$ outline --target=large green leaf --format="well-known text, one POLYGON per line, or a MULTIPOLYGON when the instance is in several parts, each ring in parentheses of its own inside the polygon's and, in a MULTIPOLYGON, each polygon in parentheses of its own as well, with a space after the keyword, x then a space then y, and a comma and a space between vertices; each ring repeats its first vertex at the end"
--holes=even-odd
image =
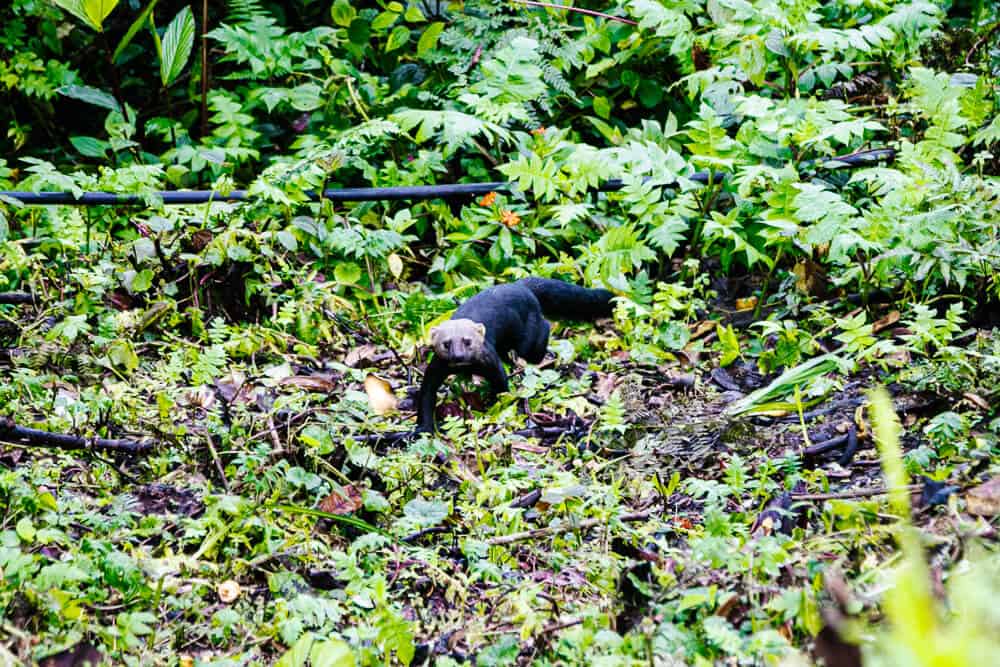
POLYGON ((190 7, 186 6, 178 12, 167 28, 162 41, 161 55, 161 81, 165 87, 169 86, 182 71, 190 57, 194 41, 195 31, 195 22, 190 7))
POLYGON ((122 111, 121 107, 112 95, 99 89, 88 86, 70 85, 59 87, 56 91, 65 96, 80 100, 99 107, 114 111, 122 111))
POLYGON ((131 42, 134 37, 148 19, 150 14, 157 4, 158 0, 151 0, 144 9, 134 21, 125 35, 120 41, 113 55, 113 60, 116 61, 131 42))
POLYGON ((118 4, 118 0, 52 0, 55 4, 83 21, 96 31, 102 32, 104 20, 118 4))

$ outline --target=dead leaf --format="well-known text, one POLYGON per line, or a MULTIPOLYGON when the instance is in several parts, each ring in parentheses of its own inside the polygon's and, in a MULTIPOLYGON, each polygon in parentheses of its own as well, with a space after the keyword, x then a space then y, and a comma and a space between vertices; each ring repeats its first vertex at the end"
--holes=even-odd
POLYGON ((758 298, 755 295, 750 297, 736 299, 735 306, 736 304, 736 310, 741 312, 751 310, 755 308, 758 302, 758 298))
POLYGON ((990 480, 969 490, 966 495, 968 513, 980 516, 1000 516, 1000 474, 990 480))
POLYGON ((352 485, 348 485, 341 487, 340 491, 334 491, 320 501, 318 508, 322 511, 330 514, 343 515, 351 514, 359 509, 363 506, 363 502, 360 492, 352 485))
POLYGON ((897 310, 893 310, 873 323, 872 328, 873 333, 877 333, 894 325, 900 320, 900 312, 897 310))
POLYGON ((989 402, 979 395, 972 392, 963 392, 963 397, 982 411, 987 413, 990 409, 990 405, 989 402))
POLYGON ((544 454, 549 452, 549 448, 538 445, 535 445, 526 441, 516 441, 511 446, 512 449, 537 454, 544 454))
POLYGON ((821 296, 825 294, 827 290, 825 272, 821 265, 809 259, 805 259, 797 263, 793 268, 793 274, 796 276, 795 287, 800 293, 817 296, 821 296))
POLYGON ((235 601, 240 596, 241 590, 240 586, 235 580, 226 580, 218 585, 217 589, 217 593, 221 602, 225 604, 229 604, 235 601))
POLYGON ((368 374, 364 383, 365 390, 368 396, 370 405, 373 411, 378 415, 385 415, 395 410, 397 406, 398 400, 392 391, 391 387, 388 382, 373 374, 368 374))
POLYGON ((206 410, 211 408, 215 404, 216 400, 214 392, 206 385, 202 385, 189 391, 185 394, 183 403, 190 407, 201 408, 206 410))
POLYGON ((627 350, 616 350, 609 355, 614 360, 618 362, 624 362, 630 360, 630 352, 627 350))
POLYGON ((711 320, 702 320, 688 326, 692 340, 697 339, 715 330, 718 323, 711 320))
POLYGON ((283 386, 288 385, 310 392, 319 393, 330 393, 335 387, 335 383, 330 379, 321 375, 299 376, 298 375, 282 379, 278 384, 283 386))
POLYGON ((376 355, 376 349, 374 345, 370 344, 364 344, 349 351, 344 358, 345 365, 355 368, 359 368, 371 365, 376 355))
POLYGON ((607 401, 615 389, 616 379, 613 374, 599 374, 599 378, 595 388, 595 394, 603 400, 607 401))
POLYGON ((228 402, 232 402, 243 387, 246 381, 245 373, 237 370, 231 370, 227 375, 220 378, 214 383, 223 399, 228 402))
POLYGON ((192 233, 190 240, 190 245, 195 252, 199 252, 205 248, 213 239, 213 235, 211 231, 202 229, 192 233))

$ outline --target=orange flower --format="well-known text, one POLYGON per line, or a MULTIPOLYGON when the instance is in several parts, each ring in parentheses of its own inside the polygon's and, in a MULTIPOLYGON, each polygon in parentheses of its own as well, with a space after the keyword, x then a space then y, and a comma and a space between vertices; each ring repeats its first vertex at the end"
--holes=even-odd
POLYGON ((521 219, 516 213, 506 209, 501 211, 500 222, 509 228, 513 228, 519 224, 521 219))
POLYGON ((496 192, 489 192, 479 200, 479 205, 483 207, 488 207, 493 205, 495 201, 497 194, 496 192))
POLYGON ((546 129, 543 125, 533 130, 531 130, 531 133, 536 136, 539 136, 544 135, 545 131, 546 133, 546 129))

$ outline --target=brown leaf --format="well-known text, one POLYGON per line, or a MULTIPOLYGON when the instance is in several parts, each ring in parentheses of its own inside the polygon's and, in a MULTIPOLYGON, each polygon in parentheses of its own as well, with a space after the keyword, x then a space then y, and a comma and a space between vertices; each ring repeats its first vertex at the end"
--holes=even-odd
POLYGON ((990 409, 990 405, 988 401, 976 393, 970 392, 963 392, 963 397, 983 412, 988 412, 990 409))
POLYGON ((320 501, 318 509, 329 514, 344 515, 350 514, 360 509, 363 504, 362 498, 360 492, 352 485, 346 485, 338 491, 334 491, 320 501))
POLYGON ((595 387, 595 394, 603 400, 607 401, 615 389, 616 381, 615 375, 610 374, 599 374, 599 378, 595 387))
POLYGON ((1000 516, 1000 474, 986 482, 969 490, 966 495, 968 513, 980 516, 1000 516))
POLYGON ((515 450, 528 452, 536 454, 544 454, 549 452, 549 448, 538 445, 535 445, 526 441, 518 441, 511 444, 511 449, 515 450))
POLYGON ((688 326, 692 340, 697 339, 711 332, 714 332, 718 323, 712 320, 702 320, 689 325, 688 326))
POLYGON ((827 289, 825 272, 821 265, 811 260, 807 259, 799 262, 793 267, 793 273, 796 277, 795 287, 800 293, 818 296, 822 296, 826 293, 827 289))
POLYGON ((195 232, 191 235, 190 242, 191 247, 195 252, 199 252, 205 248, 213 239, 213 235, 211 231, 203 229, 195 232))
POLYGON ((756 296, 749 297, 736 299, 735 305, 737 311, 748 311, 753 309, 756 307, 758 300, 756 296))
POLYGON ((873 333, 877 333, 894 325, 900 320, 900 312, 897 310, 893 310, 873 323, 872 328, 873 333))
POLYGON ((349 351, 345 357, 344 361, 345 365, 355 368, 361 368, 371 365, 376 356, 376 349, 374 345, 370 344, 364 344, 349 351))
POLYGON ((398 400, 392 391, 391 387, 388 382, 373 374, 369 374, 366 378, 364 384, 365 390, 368 396, 370 406, 375 413, 379 415, 384 415, 391 412, 396 409, 398 400))
POLYGON ((227 375, 218 379, 214 384, 225 401, 232 402, 243 387, 246 381, 246 377, 243 372, 236 370, 231 370, 227 375))
POLYGON ((321 393, 330 393, 335 388, 335 384, 330 378, 319 375, 311 375, 309 376, 293 376, 282 379, 279 383, 281 386, 290 385, 308 392, 321 393))

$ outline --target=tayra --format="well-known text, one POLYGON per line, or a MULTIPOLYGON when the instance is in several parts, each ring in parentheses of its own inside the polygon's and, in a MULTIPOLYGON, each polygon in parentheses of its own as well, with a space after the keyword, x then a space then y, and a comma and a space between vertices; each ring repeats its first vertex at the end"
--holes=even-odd
POLYGON ((418 432, 433 432, 435 428, 435 414, 437 391, 448 375, 459 373, 479 375, 489 382, 491 402, 499 393, 508 391, 508 381, 503 362, 513 352, 529 363, 541 363, 547 350, 550 326, 546 318, 590 321, 611 316, 613 293, 604 289, 590 289, 553 279, 527 278, 512 283, 491 287, 472 297, 455 311, 451 319, 431 330, 431 342, 435 356, 427 367, 418 395, 418 432))

